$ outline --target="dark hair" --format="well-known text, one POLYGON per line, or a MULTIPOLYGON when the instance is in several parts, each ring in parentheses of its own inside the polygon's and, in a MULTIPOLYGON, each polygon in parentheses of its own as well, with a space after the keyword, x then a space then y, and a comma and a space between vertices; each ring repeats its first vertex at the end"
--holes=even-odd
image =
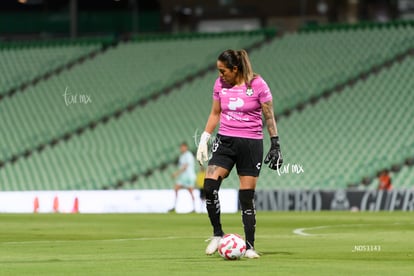
POLYGON ((241 73, 243 78, 246 83, 250 86, 251 82, 257 75, 257 74, 253 72, 250 60, 246 51, 242 49, 243 50, 234 50, 228 49, 220 54, 218 57, 218 60, 224 63, 227 68, 232 69, 237 66, 239 72, 241 73))

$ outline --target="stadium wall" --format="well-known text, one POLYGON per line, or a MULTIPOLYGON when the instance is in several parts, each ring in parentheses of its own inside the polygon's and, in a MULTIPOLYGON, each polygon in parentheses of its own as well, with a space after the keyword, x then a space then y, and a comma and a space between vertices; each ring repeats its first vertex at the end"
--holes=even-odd
POLYGON ((394 190, 390 191, 374 190, 357 191, 353 190, 340 190, 265 190, 257 191, 256 196, 256 207, 258 210, 275 211, 311 211, 334 210, 369 211, 414 211, 414 189, 404 190, 394 190))
MULTIPOLYGON (((174 206, 174 190, 138 190, 106 191, 87 191, 26 191, 0 192, 0 213, 126 213, 165 213, 174 206)), ((353 211, 414 211, 414 189, 402 190, 387 191, 367 190, 366 191, 340 190, 260 190, 256 193, 256 204, 257 210, 268 211, 317 211, 330 210, 353 211)), ((222 213, 234 213, 238 211, 238 191, 234 189, 222 189, 220 193, 221 205, 222 213)), ((193 211, 192 201, 188 192, 180 189, 176 206, 176 213, 187 213, 193 211)), ((205 206, 199 196, 199 191, 195 189, 194 194, 196 199, 195 206, 195 211, 199 213, 205 212, 205 206)))
MULTIPOLYGON (((0 213, 165 213, 174 206, 175 195, 173 190, 107 190, 103 191, 95 190, 92 191, 81 190, 77 191, 22 191, 0 192, 0 213)), ((238 192, 233 189, 222 189, 219 196, 227 199, 221 203, 222 213, 233 213, 238 211, 238 192)), ((176 207, 176 213, 182 213, 192 212, 193 208, 190 194, 184 190, 179 191, 176 207)), ((196 199, 195 208, 197 212, 205 212, 205 207, 200 199, 198 190, 193 192, 196 199)))

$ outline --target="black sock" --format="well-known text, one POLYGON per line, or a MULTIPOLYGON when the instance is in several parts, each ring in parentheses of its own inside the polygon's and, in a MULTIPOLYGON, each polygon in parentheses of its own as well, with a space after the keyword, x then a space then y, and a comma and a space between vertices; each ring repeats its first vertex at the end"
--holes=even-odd
POLYGON ((217 180, 211 179, 204 179, 204 188, 206 200, 206 207, 209 217, 211 224, 213 227, 213 236, 223 236, 222 226, 220 219, 220 211, 221 213, 220 206, 219 196, 218 194, 221 182, 221 177, 217 180))
POLYGON ((256 221, 256 213, 254 201, 254 197, 255 191, 253 190, 239 190, 239 199, 242 212, 242 220, 244 228, 245 235, 246 241, 246 248, 249 249, 254 248, 255 235, 256 221))

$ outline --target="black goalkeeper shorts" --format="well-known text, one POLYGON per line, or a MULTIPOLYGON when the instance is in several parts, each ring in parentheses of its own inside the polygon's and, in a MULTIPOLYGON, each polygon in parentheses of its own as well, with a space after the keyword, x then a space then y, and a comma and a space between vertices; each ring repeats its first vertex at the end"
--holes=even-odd
POLYGON ((234 137, 225 136, 218 134, 212 144, 212 156, 207 165, 214 165, 225 168, 230 172, 235 164, 239 176, 252 176, 256 177, 259 176, 263 158, 263 139, 254 139, 234 137))

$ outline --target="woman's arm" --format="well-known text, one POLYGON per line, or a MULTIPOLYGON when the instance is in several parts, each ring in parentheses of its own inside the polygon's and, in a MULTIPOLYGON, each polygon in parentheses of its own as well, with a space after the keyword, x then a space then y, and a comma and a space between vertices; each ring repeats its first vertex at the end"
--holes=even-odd
POLYGON ((273 105, 271 100, 262 104, 262 109, 265 119, 266 126, 270 135, 271 145, 270 149, 264 160, 264 164, 269 164, 269 168, 275 170, 279 170, 283 163, 283 158, 281 153, 279 140, 275 116, 274 118, 273 105))
POLYGON ((276 124, 276 120, 274 114, 272 101, 269 101, 262 104, 262 111, 264 115, 265 121, 266 126, 270 137, 274 137, 278 136, 277 128, 276 124))
POLYGON ((213 100, 211 111, 207 121, 206 126, 204 131, 210 134, 214 131, 220 119, 221 110, 220 101, 218 100, 213 100))

